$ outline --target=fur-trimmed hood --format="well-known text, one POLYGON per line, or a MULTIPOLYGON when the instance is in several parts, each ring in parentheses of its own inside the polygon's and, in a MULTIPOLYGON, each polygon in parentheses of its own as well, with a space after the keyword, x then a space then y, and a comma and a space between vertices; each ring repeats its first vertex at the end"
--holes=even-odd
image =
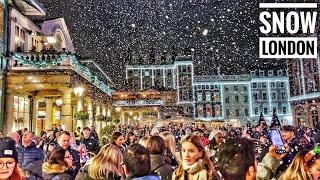
POLYGON ((42 167, 43 171, 42 176, 44 180, 50 180, 54 179, 65 180, 72 180, 74 179, 71 174, 72 174, 72 171, 67 167, 63 165, 55 164, 50 164, 46 162, 47 163, 44 163, 42 167))
POLYGON ((43 164, 43 173, 50 174, 58 174, 63 173, 68 170, 68 167, 64 166, 65 165, 55 164, 50 164, 47 162, 43 164))

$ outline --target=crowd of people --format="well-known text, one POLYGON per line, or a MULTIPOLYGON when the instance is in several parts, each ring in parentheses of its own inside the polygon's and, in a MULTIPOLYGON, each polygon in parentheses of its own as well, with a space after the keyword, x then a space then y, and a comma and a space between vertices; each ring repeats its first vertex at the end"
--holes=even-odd
POLYGON ((0 136, 0 180, 10 179, 15 180, 29 179, 34 180, 73 180, 160 180, 208 180, 212 179, 239 180, 269 180, 273 179, 288 180, 316 180, 320 179, 320 134, 320 125, 313 129, 304 127, 296 127, 289 125, 273 125, 269 127, 263 119, 255 126, 234 127, 227 125, 214 130, 202 124, 199 128, 193 124, 175 124, 146 126, 137 125, 119 125, 115 131, 109 135, 105 145, 101 145, 98 135, 94 127, 77 128, 75 132, 64 131, 60 126, 42 132, 38 137, 32 132, 25 128, 15 132, 0 136), (276 136, 278 131, 280 137, 276 136))

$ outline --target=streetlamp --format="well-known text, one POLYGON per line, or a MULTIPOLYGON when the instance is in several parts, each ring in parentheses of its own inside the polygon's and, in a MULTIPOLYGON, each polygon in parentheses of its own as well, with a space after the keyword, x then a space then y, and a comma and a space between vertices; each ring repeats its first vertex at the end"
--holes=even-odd
POLYGON ((83 95, 85 88, 81 86, 76 87, 74 89, 74 93, 77 97, 81 97, 83 95))
POLYGON ((58 107, 62 106, 63 104, 63 100, 61 99, 56 99, 55 102, 58 107))

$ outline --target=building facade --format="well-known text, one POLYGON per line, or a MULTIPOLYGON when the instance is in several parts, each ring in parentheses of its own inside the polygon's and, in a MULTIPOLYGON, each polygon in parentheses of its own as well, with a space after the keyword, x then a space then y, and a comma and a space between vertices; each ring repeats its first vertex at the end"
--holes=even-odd
POLYGON ((276 109, 277 114, 282 123, 288 124, 292 124, 292 115, 289 100, 289 85, 288 78, 285 70, 272 70, 266 71, 262 70, 258 70, 244 75, 224 75, 202 76, 195 76, 193 86, 194 93, 193 114, 195 119, 210 121, 217 121, 221 120, 238 125, 242 124, 243 125, 249 122, 254 123, 258 121, 261 111, 268 123, 270 124, 273 110, 276 109))
POLYGON ((8 27, 8 12, 9 14, 8 0, 1 0, 0 3, 0 129, 3 129, 4 125, 4 118, 5 98, 5 83, 6 73, 7 59, 6 57, 8 53, 7 52, 8 29, 5 27, 8 27))
POLYGON ((149 88, 162 89, 172 89, 176 94, 177 102, 176 100, 177 105, 181 107, 183 115, 188 117, 192 117, 192 105, 193 99, 192 90, 193 76, 194 72, 193 69, 192 56, 177 56, 172 63, 169 63, 161 65, 126 65, 126 79, 128 86, 137 91, 143 91, 149 88))
POLYGON ((319 121, 320 95, 320 73, 319 69, 320 65, 319 55, 317 59, 291 59, 287 61, 288 70, 290 87, 290 102, 292 109, 294 121, 295 125, 301 125, 310 127, 314 127, 319 121))
POLYGON ((6 92, 5 125, 3 129, 6 132, 15 131, 21 128, 25 127, 39 134, 43 129, 49 129, 55 125, 61 125, 67 130, 71 131, 77 129, 75 127, 95 125, 99 130, 105 122, 97 121, 97 117, 101 115, 105 117, 110 116, 111 106, 111 96, 113 83, 109 77, 103 77, 97 74, 100 68, 94 69, 90 68, 73 54, 75 52, 69 32, 63 18, 54 19, 42 22, 40 26, 32 21, 33 16, 44 16, 44 11, 33 1, 18 1, 10 6, 9 17, 10 21, 9 26, 10 32, 8 37, 9 41, 8 45, 11 55, 8 60, 8 70, 6 80, 6 92))
POLYGON ((156 120, 169 119, 175 116, 174 112, 179 112, 178 107, 176 104, 176 93, 174 89, 164 88, 150 88, 141 91, 123 90, 119 90, 113 93, 112 97, 114 101, 113 104, 116 108, 115 107, 115 112, 113 117, 119 120, 123 124, 130 124, 134 122, 146 123, 151 122, 156 120))
POLYGON ((251 78, 251 82, 252 112, 253 118, 257 121, 260 117, 261 112, 266 120, 267 119, 270 123, 273 114, 274 109, 281 123, 288 124, 293 124, 292 115, 291 109, 289 101, 289 79, 287 73, 287 71, 282 69, 276 70, 259 70, 251 71, 250 74, 251 78))
POLYGON ((251 107, 249 101, 251 100, 250 95, 250 75, 214 75, 212 76, 196 76, 194 83, 194 118, 196 119, 210 121, 210 120, 214 121, 221 120, 232 123, 236 125, 244 124, 248 121, 250 121, 251 113, 251 107))

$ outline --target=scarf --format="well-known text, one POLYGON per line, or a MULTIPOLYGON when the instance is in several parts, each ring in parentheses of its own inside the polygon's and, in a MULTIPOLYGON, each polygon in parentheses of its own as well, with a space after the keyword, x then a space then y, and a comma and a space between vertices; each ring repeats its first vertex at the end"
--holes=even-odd
POLYGON ((188 178, 188 174, 192 174, 193 176, 193 180, 206 180, 208 179, 208 175, 206 167, 206 163, 201 159, 199 159, 199 160, 190 166, 186 165, 183 165, 184 173, 185 174, 181 177, 183 180, 184 176, 187 176, 188 178))

